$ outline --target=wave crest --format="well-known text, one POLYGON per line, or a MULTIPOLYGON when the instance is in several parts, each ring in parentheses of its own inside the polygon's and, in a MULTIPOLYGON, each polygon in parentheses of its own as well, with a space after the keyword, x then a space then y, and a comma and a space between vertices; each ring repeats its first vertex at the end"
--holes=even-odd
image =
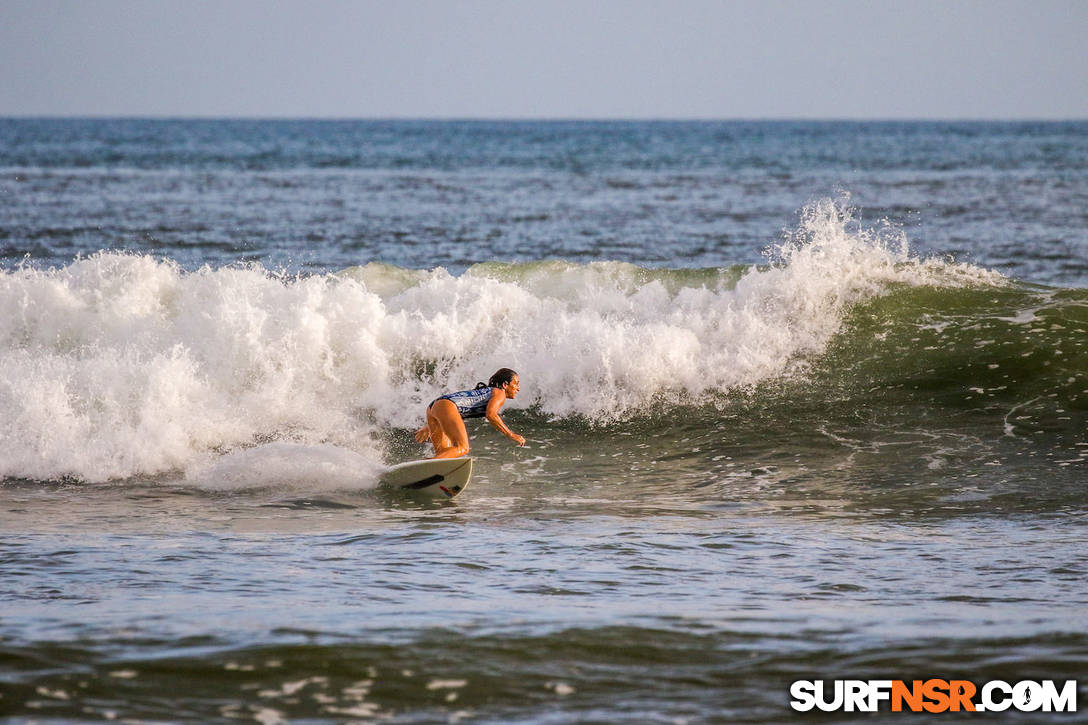
POLYGON ((645 413, 664 398, 687 402, 802 371, 839 330, 846 309, 898 285, 956 286, 1002 284, 997 273, 944 261, 911 259, 904 236, 889 227, 863 229, 845 201, 820 201, 802 211, 800 226, 774 249, 769 266, 707 270, 646 269, 612 261, 581 265, 558 262, 476 265, 458 278, 441 269, 418 271, 373 264, 335 274, 285 278, 258 267, 205 268, 190 273, 151 257, 103 252, 56 270, 16 269, 0 273, 0 408, 11 412, 0 421, 0 439, 8 454, 0 463, 0 477, 102 480, 200 467, 222 452, 268 440, 342 446, 376 462, 380 456, 378 430, 418 424, 425 403, 447 390, 471 386, 501 366, 521 372, 524 398, 546 415, 607 422, 645 413))

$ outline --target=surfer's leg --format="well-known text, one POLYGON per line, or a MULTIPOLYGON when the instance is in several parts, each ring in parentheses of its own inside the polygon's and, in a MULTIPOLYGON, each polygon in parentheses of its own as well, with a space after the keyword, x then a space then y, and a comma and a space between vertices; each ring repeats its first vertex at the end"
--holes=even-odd
POLYGON ((416 437, 417 442, 424 443, 429 442, 433 445, 436 452, 442 449, 450 446, 449 438, 444 432, 441 423, 433 411, 434 405, 439 401, 436 401, 427 408, 424 427, 417 432, 416 437))
POLYGON ((435 452, 434 458, 451 458, 465 456, 469 451, 469 446, 467 430, 455 405, 450 400, 440 399, 433 404, 428 411, 427 418, 431 439, 435 452))

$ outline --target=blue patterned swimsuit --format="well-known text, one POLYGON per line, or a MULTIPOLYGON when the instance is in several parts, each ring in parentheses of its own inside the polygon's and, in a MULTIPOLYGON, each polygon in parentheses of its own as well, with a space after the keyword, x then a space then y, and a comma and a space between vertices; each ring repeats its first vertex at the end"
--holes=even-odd
POLYGON ((484 387, 471 390, 459 391, 441 396, 431 403, 432 407, 437 400, 449 400, 457 407, 462 419, 477 418, 485 416, 488 403, 492 396, 494 389, 489 387, 484 387))

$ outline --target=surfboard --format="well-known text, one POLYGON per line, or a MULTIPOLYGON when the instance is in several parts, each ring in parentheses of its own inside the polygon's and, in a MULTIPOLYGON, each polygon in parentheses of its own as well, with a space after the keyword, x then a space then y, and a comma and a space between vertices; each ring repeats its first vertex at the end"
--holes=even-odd
POLYGON ((435 498, 452 498, 465 489, 471 476, 473 459, 469 457, 446 459, 432 459, 412 461, 392 466, 379 477, 379 484, 405 493, 435 498))

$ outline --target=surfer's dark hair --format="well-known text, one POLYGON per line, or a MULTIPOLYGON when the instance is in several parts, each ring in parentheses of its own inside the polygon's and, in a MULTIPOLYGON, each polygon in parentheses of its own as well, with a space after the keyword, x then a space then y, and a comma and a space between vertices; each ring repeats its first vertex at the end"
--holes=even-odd
POLYGON ((518 375, 514 370, 507 368, 501 368, 492 375, 487 384, 481 383, 476 384, 477 389, 485 387, 496 388, 500 388, 505 384, 512 382, 513 378, 518 375))

